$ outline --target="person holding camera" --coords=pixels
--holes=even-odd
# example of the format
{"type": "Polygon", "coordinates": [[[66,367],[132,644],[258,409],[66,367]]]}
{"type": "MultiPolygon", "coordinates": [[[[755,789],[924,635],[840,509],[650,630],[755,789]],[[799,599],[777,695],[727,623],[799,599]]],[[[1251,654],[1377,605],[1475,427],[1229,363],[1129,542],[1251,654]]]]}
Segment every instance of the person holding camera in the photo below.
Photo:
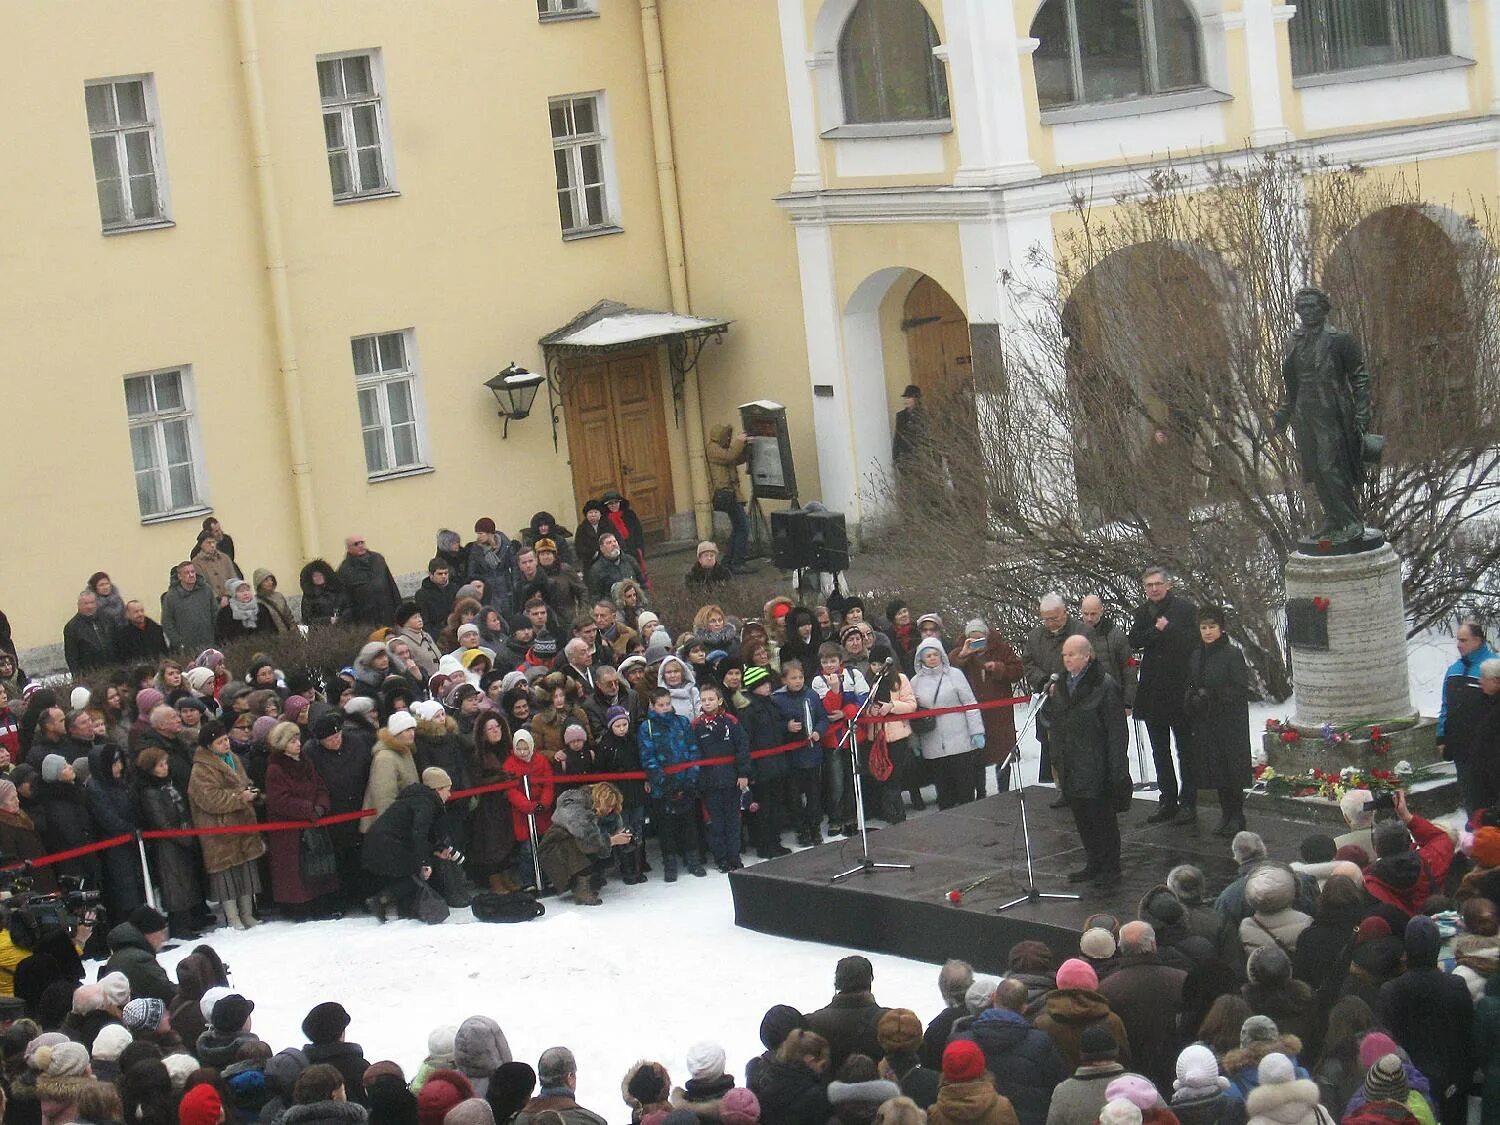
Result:
{"type": "Polygon", "coordinates": [[[1189,734],[1187,749],[1189,768],[1185,769],[1179,800],[1179,812],[1196,814],[1196,794],[1199,789],[1216,789],[1222,816],[1213,834],[1228,838],[1245,829],[1244,790],[1253,784],[1248,711],[1249,690],[1247,665],[1243,653],[1225,634],[1225,612],[1217,606],[1204,606],[1196,613],[1201,643],[1190,655],[1185,703],[1189,734]]]}
{"type": "MultiPolygon", "coordinates": [[[[204,722],[199,734],[187,794],[195,828],[255,825],[254,803],[261,798],[259,790],[252,785],[242,762],[231,748],[229,734],[221,722],[204,722]]],[[[222,903],[227,922],[238,929],[249,929],[261,921],[253,914],[254,895],[261,890],[256,861],[267,851],[262,835],[254,832],[204,835],[200,841],[205,869],[209,877],[210,897],[222,903]]]]}

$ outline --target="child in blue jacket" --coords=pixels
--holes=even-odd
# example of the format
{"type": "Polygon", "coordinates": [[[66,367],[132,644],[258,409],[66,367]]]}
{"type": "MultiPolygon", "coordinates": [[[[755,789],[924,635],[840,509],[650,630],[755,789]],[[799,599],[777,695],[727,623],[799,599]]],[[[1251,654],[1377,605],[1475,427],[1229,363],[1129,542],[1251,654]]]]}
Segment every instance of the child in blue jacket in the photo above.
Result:
{"type": "Polygon", "coordinates": [[[723,873],[742,868],[741,855],[740,793],[748,788],[751,763],[748,737],[738,721],[724,709],[723,690],[716,684],[708,681],[700,687],[700,714],[692,724],[701,760],[732,758],[731,764],[701,766],[699,770],[699,787],[706,812],[709,843],[719,870],[723,873]]]}
{"type": "Polygon", "coordinates": [[[672,693],[660,686],[651,692],[650,709],[636,732],[642,766],[648,777],[647,786],[653,801],[653,820],[657,825],[663,860],[664,882],[676,881],[679,855],[691,875],[706,877],[697,820],[699,771],[697,765],[669,773],[667,767],[700,760],[697,740],[690,722],[674,711],[672,693]]]}
{"type": "Polygon", "coordinates": [[[788,741],[805,737],[806,745],[790,753],[794,791],[794,808],[799,826],[797,840],[803,847],[822,843],[819,828],[822,817],[822,774],[824,754],[820,742],[828,727],[828,717],[821,700],[806,684],[805,674],[800,661],[791,658],[782,665],[783,686],[770,696],[784,719],[788,741]]]}

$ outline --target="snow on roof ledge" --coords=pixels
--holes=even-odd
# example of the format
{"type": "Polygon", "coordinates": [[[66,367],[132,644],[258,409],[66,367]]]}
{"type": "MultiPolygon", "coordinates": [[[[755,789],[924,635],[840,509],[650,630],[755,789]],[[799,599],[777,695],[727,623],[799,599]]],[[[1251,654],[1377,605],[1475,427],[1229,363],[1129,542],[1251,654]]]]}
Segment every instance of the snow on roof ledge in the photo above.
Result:
{"type": "Polygon", "coordinates": [[[665,339],[676,336],[726,330],[732,322],[667,312],[629,308],[617,302],[604,301],[560,329],[543,338],[541,344],[550,347],[586,348],[613,348],[665,339]]]}

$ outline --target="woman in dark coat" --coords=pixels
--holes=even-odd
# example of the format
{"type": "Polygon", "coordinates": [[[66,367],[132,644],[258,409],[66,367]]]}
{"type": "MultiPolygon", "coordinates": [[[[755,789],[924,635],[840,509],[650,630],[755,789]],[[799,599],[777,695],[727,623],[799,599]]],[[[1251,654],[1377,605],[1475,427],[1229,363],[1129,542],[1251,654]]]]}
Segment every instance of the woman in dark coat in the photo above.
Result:
{"type": "MultiPolygon", "coordinates": [[[[1223,814],[1214,834],[1228,838],[1245,829],[1243,790],[1252,784],[1248,709],[1249,691],[1247,666],[1242,651],[1226,637],[1224,612],[1217,607],[1205,606],[1198,613],[1201,643],[1190,656],[1186,704],[1190,733],[1191,769],[1182,771],[1197,789],[1216,789],[1223,814]]],[[[1196,793],[1185,786],[1179,802],[1184,808],[1195,808],[1196,793]]]]}
{"type": "Polygon", "coordinates": [[[444,805],[451,788],[436,789],[419,782],[403,787],[395,801],[376,820],[364,837],[363,858],[364,868],[383,885],[383,889],[366,904],[384,922],[388,909],[395,907],[406,913],[414,900],[425,868],[430,873],[434,857],[452,858],[445,830],[444,805]]]}
{"type": "MultiPolygon", "coordinates": [[[[509,802],[503,790],[480,795],[468,819],[466,855],[470,874],[486,880],[492,892],[503,893],[519,889],[508,872],[515,843],[509,802]]],[[[498,712],[485,709],[474,723],[474,741],[475,785],[481,787],[504,781],[503,763],[509,754],[511,741],[509,727],[498,712]]]]}
{"type": "MultiPolygon", "coordinates": [[[[988,628],[982,620],[976,619],[968,623],[963,641],[949,653],[950,664],[966,675],[978,703],[1014,698],[1014,684],[1024,676],[1023,665],[1018,655],[999,632],[988,628]]],[[[976,753],[975,785],[977,798],[986,795],[985,770],[1004,761],[1017,743],[1012,707],[992,707],[981,712],[985,733],[985,747],[976,753]]],[[[996,773],[997,792],[1003,792],[1009,788],[1009,768],[996,773]]]]}
{"type": "Polygon", "coordinates": [[[819,672],[818,650],[824,639],[821,628],[811,610],[803,606],[797,606],[788,613],[785,624],[786,639],[780,648],[780,663],[784,666],[789,659],[798,659],[802,664],[805,676],[808,682],[819,672]]]}
{"type": "Polygon", "coordinates": [[[301,622],[310,628],[332,624],[338,612],[341,598],[341,584],[332,566],[322,558],[316,558],[305,565],[300,572],[299,582],[303,597],[301,608],[301,622]]]}
{"type": "MultiPolygon", "coordinates": [[[[432,766],[446,771],[456,790],[470,787],[469,756],[462,740],[458,737],[456,723],[447,713],[443,705],[434,699],[413,704],[410,710],[417,720],[413,758],[418,774],[432,766]]],[[[467,851],[464,803],[446,809],[446,831],[451,844],[462,853],[467,851]]]]}
{"type": "MultiPolygon", "coordinates": [[[[266,775],[266,811],[268,820],[311,821],[324,816],[332,806],[328,788],[314,765],[302,755],[301,731],[295,723],[281,721],[272,730],[266,739],[270,754],[266,775]]],[[[301,831],[286,830],[267,833],[273,899],[295,918],[305,918],[314,912],[319,899],[338,890],[337,875],[306,877],[301,870],[301,831]]]]}
{"type": "Polygon", "coordinates": [[[599,500],[591,499],[582,506],[582,518],[574,537],[575,551],[579,568],[585,574],[598,556],[598,538],[604,526],[604,506],[599,500]]]}
{"type": "MultiPolygon", "coordinates": [[[[137,829],[134,805],[126,774],[124,752],[112,744],[94,746],[90,753],[90,777],[85,787],[86,802],[99,840],[134,833],[137,829]]],[[[110,848],[100,853],[104,869],[104,904],[112,920],[124,920],[145,901],[137,849],[131,846],[110,848]]]]}
{"type": "MultiPolygon", "coordinates": [[[[19,795],[14,784],[8,780],[0,780],[0,852],[22,860],[31,860],[46,854],[46,849],[29,815],[21,809],[19,795]]],[[[53,893],[58,889],[50,867],[44,866],[31,871],[33,890],[37,893],[53,893]]]]}
{"type": "MultiPolygon", "coordinates": [[[[188,938],[192,932],[191,913],[204,905],[198,873],[200,862],[198,842],[193,836],[150,840],[150,857],[158,888],[158,902],[168,915],[172,938],[188,938]]],[[[180,830],[192,827],[186,796],[173,782],[166,751],[148,746],[135,759],[135,793],[137,822],[146,830],[180,830]]]]}
{"type": "MultiPolygon", "coordinates": [[[[83,787],[77,781],[72,764],[65,761],[56,772],[46,763],[59,759],[60,755],[48,755],[42,770],[42,780],[33,784],[39,813],[36,817],[43,843],[50,854],[81,847],[94,842],[95,837],[83,787]]],[[[96,852],[52,865],[59,874],[84,877],[88,889],[98,890],[101,886],[103,866],[96,852]]]]}

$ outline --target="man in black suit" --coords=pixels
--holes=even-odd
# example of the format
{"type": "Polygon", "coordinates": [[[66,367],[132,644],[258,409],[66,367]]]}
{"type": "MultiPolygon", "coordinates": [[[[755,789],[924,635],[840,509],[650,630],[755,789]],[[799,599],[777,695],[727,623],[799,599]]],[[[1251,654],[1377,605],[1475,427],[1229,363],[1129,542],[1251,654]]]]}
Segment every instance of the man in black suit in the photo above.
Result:
{"type": "Polygon", "coordinates": [[[1138,682],[1133,707],[1134,717],[1143,723],[1151,744],[1160,795],[1158,810],[1147,819],[1149,823],[1177,822],[1195,824],[1195,810],[1185,807],[1179,812],[1178,774],[1174,768],[1171,743],[1174,737],[1186,781],[1188,733],[1185,700],[1191,654],[1199,643],[1196,604],[1175,591],[1165,567],[1151,566],[1142,573],[1145,602],[1135,610],[1128,638],[1131,649],[1140,653],[1138,682]]]}

